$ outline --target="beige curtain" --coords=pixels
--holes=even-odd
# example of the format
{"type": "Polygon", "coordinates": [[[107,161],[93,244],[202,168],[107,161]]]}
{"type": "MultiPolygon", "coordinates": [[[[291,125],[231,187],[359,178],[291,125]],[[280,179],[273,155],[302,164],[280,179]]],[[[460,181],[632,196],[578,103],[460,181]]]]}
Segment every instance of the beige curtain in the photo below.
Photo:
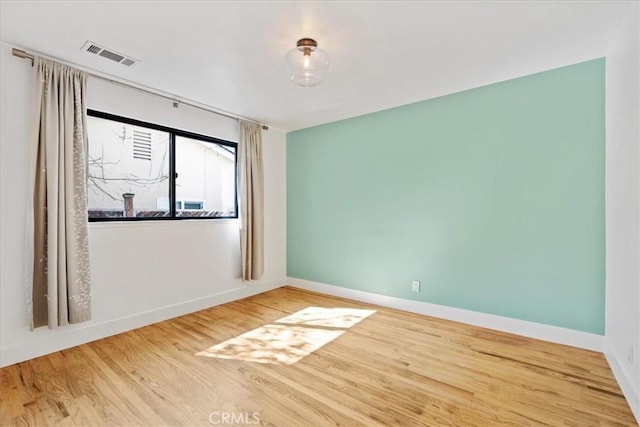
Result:
{"type": "Polygon", "coordinates": [[[32,328],[46,325],[50,328],[90,320],[90,273],[87,219],[85,150],[86,146],[86,73],[36,56],[34,62],[34,99],[33,132],[31,144],[31,179],[30,183],[32,198],[27,220],[28,258],[30,277],[28,281],[29,299],[29,311],[32,328]]]}
{"type": "Polygon", "coordinates": [[[261,279],[264,268],[263,264],[264,258],[263,250],[264,234],[264,188],[262,142],[262,130],[260,125],[247,122],[240,120],[239,125],[238,166],[238,193],[240,209],[240,228],[242,271],[242,281],[261,279]]]}

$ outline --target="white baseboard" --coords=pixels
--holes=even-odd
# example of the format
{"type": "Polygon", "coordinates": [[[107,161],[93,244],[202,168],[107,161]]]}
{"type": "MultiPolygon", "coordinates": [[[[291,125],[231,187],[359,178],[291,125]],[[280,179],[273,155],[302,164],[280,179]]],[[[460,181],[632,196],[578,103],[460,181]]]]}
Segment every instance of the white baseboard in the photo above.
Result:
{"type": "Polygon", "coordinates": [[[287,282],[290,286],[326,294],[355,300],[401,310],[440,318],[537,339],[576,347],[599,352],[603,352],[603,336],[585,332],[527,321],[440,305],[388,296],[295,278],[288,277],[287,282]]]}
{"type": "Polygon", "coordinates": [[[0,367],[6,366],[79,345],[162,321],[261,293],[283,286],[283,280],[279,279],[257,284],[250,283],[238,288],[203,297],[116,319],[95,323],[91,322],[50,330],[43,328],[36,329],[32,332],[33,336],[27,341],[0,348],[0,367]]]}
{"type": "Polygon", "coordinates": [[[618,354],[612,351],[605,339],[605,356],[614,375],[638,423],[640,424],[640,391],[635,386],[627,371],[624,370],[622,361],[618,354]]]}

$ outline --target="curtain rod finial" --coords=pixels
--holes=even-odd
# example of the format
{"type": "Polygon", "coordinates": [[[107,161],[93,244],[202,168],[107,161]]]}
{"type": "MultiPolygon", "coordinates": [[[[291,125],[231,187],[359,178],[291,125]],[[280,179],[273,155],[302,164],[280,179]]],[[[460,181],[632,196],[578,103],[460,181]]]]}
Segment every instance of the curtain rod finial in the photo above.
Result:
{"type": "Polygon", "coordinates": [[[33,66],[34,60],[34,56],[27,53],[23,50],[15,48],[12,48],[12,55],[13,55],[20,58],[26,59],[30,59],[33,66]]]}
{"type": "Polygon", "coordinates": [[[15,56],[22,58],[26,58],[26,52],[22,50],[16,48],[12,48],[12,54],[15,56]]]}

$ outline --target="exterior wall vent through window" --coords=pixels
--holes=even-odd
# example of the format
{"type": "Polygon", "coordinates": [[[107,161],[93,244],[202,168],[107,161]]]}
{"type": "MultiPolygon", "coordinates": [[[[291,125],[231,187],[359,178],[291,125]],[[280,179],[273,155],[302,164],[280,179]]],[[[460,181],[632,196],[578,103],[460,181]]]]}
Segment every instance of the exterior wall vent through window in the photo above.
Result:
{"type": "Polygon", "coordinates": [[[137,130],[133,130],[133,158],[138,159],[152,161],[151,148],[151,133],[141,131],[137,130]]]}

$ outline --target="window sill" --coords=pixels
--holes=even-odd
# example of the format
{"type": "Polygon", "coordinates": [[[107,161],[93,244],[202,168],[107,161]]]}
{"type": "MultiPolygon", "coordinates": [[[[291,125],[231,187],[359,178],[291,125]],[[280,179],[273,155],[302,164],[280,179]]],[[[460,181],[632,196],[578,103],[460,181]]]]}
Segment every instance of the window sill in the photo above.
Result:
{"type": "Polygon", "coordinates": [[[199,224],[209,226],[213,224],[219,224],[238,223],[239,219],[237,218],[200,218],[196,219],[160,219],[150,220],[128,221],[127,220],[121,221],[116,220],[110,221],[103,221],[89,222],[89,228],[92,229],[117,228],[130,228],[159,227],[175,226],[179,224],[182,227],[194,226],[199,224]]]}

